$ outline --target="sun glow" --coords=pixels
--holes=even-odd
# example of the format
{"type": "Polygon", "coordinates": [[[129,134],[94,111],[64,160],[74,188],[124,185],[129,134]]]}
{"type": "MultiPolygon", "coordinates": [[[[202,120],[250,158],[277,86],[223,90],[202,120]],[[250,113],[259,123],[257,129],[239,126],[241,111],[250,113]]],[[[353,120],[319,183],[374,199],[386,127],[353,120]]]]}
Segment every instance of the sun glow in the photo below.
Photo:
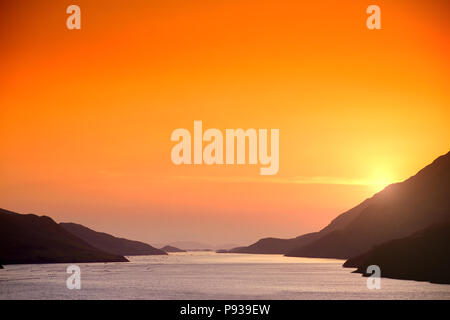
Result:
{"type": "Polygon", "coordinates": [[[393,183],[392,180],[391,180],[386,177],[379,177],[378,179],[373,181],[372,186],[373,190],[377,192],[382,190],[387,186],[392,183],[393,183]]]}
{"type": "Polygon", "coordinates": [[[370,184],[372,187],[374,191],[378,192],[382,190],[387,186],[397,181],[391,171],[384,167],[383,168],[379,168],[375,169],[370,180],[370,184]]]}

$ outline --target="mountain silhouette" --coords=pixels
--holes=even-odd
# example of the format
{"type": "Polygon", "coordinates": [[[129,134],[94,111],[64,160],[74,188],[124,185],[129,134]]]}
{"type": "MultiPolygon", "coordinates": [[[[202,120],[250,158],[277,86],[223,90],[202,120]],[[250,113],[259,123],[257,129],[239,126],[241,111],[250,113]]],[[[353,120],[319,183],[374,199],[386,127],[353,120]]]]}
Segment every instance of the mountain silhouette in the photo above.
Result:
{"type": "Polygon", "coordinates": [[[315,232],[306,234],[290,239],[266,238],[262,239],[251,245],[246,247],[239,247],[231,249],[229,252],[238,253],[272,254],[286,254],[298,248],[309,244],[334,231],[343,229],[349,225],[368,205],[370,199],[367,199],[360,204],[335,218],[330,224],[319,232],[315,232]]]}
{"type": "Polygon", "coordinates": [[[98,232],[79,224],[71,223],[60,223],[60,226],[97,249],[114,254],[126,256],[135,255],[168,255],[165,251],[155,248],[148,244],[142,242],[130,240],[122,238],[118,238],[106,233],[98,232]]]}
{"type": "Polygon", "coordinates": [[[410,178],[400,183],[392,184],[363,203],[361,209],[349,214],[349,211],[336,219],[342,219],[346,217],[347,221],[344,227],[331,230],[332,224],[321,231],[322,235],[316,240],[303,246],[288,252],[288,256],[339,258],[349,258],[363,253],[375,246],[387,241],[406,237],[415,232],[436,224],[450,221],[450,152],[445,155],[441,156],[410,178]]]}
{"type": "Polygon", "coordinates": [[[186,250],[180,249],[176,247],[168,245],[165,246],[160,249],[166,252],[186,252],[186,250]]]}
{"type": "Polygon", "coordinates": [[[206,244],[194,241],[177,241],[170,243],[167,245],[171,246],[182,249],[182,250],[191,251],[214,250],[213,249],[215,248],[213,246],[206,244]]]}
{"type": "Polygon", "coordinates": [[[296,238],[288,239],[268,238],[264,238],[249,246],[237,247],[228,251],[234,253],[241,253],[264,254],[284,254],[292,250],[301,246],[309,243],[317,238],[318,232],[303,235],[296,238]]]}
{"type": "Polygon", "coordinates": [[[59,263],[105,262],[124,262],[129,261],[121,255],[113,254],[97,249],[64,229],[48,216],[39,216],[32,214],[20,214],[6,210],[0,208],[0,264],[59,263]]]}
{"type": "Polygon", "coordinates": [[[318,232],[306,234],[293,239],[287,239],[265,238],[247,247],[234,248],[230,252],[247,253],[280,253],[288,256],[305,257],[337,258],[346,259],[363,253],[375,246],[390,240],[406,237],[417,231],[438,223],[444,223],[450,219],[450,199],[449,195],[450,179],[450,152],[438,158],[415,175],[402,182],[389,185],[385,189],[334,219],[329,225],[318,232]]]}
{"type": "Polygon", "coordinates": [[[371,276],[365,272],[368,266],[372,265],[376,265],[380,267],[382,277],[413,280],[426,281],[450,284],[450,248],[448,245],[450,242],[450,223],[432,226],[403,239],[392,240],[376,247],[361,255],[351,258],[345,262],[344,267],[357,268],[356,272],[361,273],[365,276],[371,276]]]}

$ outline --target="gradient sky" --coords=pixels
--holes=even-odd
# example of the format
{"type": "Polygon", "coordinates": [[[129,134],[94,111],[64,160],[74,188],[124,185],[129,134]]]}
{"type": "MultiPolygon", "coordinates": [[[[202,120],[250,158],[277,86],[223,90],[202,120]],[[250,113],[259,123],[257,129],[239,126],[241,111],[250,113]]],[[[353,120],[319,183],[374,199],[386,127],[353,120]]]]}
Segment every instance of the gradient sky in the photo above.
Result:
{"type": "Polygon", "coordinates": [[[357,204],[389,183],[403,180],[449,150],[450,90],[450,29],[448,19],[449,5],[444,1],[338,1],[174,1],[22,1],[0,3],[0,207],[14,211],[49,215],[57,221],[71,221],[117,235],[153,243],[192,240],[215,244],[228,243],[246,244],[266,236],[291,237],[323,227],[334,217],[357,204]],[[277,176],[259,176],[259,165],[229,166],[174,166],[170,160],[171,132],[177,128],[192,128],[194,120],[202,120],[204,128],[280,128],[280,168],[277,176]],[[366,9],[371,3],[381,6],[382,30],[369,31],[365,25],[366,9]],[[81,8],[82,30],[66,30],[66,6],[77,3],[81,8]]]}

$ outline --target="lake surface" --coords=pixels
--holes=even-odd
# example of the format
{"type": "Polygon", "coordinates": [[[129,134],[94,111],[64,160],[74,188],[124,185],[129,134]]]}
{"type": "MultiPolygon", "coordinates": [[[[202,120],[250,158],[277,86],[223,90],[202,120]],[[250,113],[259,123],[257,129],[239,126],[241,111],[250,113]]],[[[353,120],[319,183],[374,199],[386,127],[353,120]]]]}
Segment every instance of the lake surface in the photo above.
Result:
{"type": "Polygon", "coordinates": [[[412,281],[398,280],[382,278],[380,290],[368,290],[366,284],[367,279],[352,273],[353,269],[342,268],[343,260],[296,258],[277,255],[219,254],[211,252],[172,253],[167,256],[132,256],[129,263],[77,263],[81,270],[81,290],[69,290],[66,286],[66,280],[70,275],[66,273],[67,264],[21,265],[7,265],[4,269],[0,269],[0,299],[450,299],[450,285],[443,285],[412,281]]]}

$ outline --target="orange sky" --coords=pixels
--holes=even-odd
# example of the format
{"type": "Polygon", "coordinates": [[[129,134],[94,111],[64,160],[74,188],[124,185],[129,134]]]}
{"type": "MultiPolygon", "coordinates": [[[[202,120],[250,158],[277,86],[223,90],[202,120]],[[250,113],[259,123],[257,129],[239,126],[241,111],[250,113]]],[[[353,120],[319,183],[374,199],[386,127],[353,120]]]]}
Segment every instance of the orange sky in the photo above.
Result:
{"type": "Polygon", "coordinates": [[[450,89],[450,27],[445,13],[450,7],[443,0],[421,5],[419,1],[221,1],[33,1],[0,3],[0,149],[0,208],[48,215],[59,221],[71,221],[114,234],[152,243],[193,240],[216,244],[231,242],[245,244],[264,236],[291,237],[323,227],[338,214],[357,204],[388,183],[405,179],[449,149],[450,89]],[[277,176],[259,176],[259,165],[229,166],[174,166],[170,158],[170,133],[177,128],[192,128],[194,120],[202,120],[204,128],[280,128],[280,168],[277,176]],[[66,30],[66,6],[77,3],[82,9],[82,30],[66,30]],[[382,30],[367,30],[365,9],[370,3],[381,6],[382,30]]]}

